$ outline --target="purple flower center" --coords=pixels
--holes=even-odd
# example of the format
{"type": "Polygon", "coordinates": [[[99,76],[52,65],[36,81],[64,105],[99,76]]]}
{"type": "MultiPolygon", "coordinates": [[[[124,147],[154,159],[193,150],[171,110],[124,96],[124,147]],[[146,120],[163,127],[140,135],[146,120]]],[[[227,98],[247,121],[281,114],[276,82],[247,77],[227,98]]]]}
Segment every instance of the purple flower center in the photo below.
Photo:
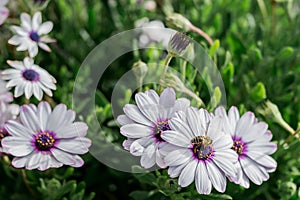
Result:
{"type": "Polygon", "coordinates": [[[246,144],[240,139],[234,139],[234,140],[233,144],[232,149],[238,153],[240,155],[244,154],[246,149],[246,144]]]}
{"type": "Polygon", "coordinates": [[[155,139],[159,142],[165,142],[165,140],[161,138],[161,133],[168,130],[172,130],[171,129],[169,125],[167,119],[166,121],[162,121],[157,123],[154,129],[154,135],[155,139]]]}
{"type": "Polygon", "coordinates": [[[36,31],[31,31],[29,35],[30,39],[35,42],[39,42],[40,38],[40,37],[36,31]]]}
{"type": "Polygon", "coordinates": [[[214,152],[211,144],[212,142],[212,140],[207,136],[197,136],[197,137],[191,140],[192,145],[193,143],[192,151],[194,155],[194,157],[198,159],[199,160],[206,160],[210,159],[213,155],[214,152]]]}
{"type": "Polygon", "coordinates": [[[5,128],[1,128],[0,126],[0,147],[2,147],[1,140],[2,142],[2,139],[9,135],[9,134],[5,128]]]}
{"type": "Polygon", "coordinates": [[[38,73],[35,71],[31,69],[27,69],[23,71],[22,76],[23,76],[25,80],[32,81],[38,81],[40,77],[38,73]]]}
{"type": "Polygon", "coordinates": [[[44,132],[39,133],[35,136],[34,141],[35,147],[40,151],[48,151],[52,148],[53,148],[57,140],[56,140],[53,132],[49,131],[46,131],[44,132]]]}

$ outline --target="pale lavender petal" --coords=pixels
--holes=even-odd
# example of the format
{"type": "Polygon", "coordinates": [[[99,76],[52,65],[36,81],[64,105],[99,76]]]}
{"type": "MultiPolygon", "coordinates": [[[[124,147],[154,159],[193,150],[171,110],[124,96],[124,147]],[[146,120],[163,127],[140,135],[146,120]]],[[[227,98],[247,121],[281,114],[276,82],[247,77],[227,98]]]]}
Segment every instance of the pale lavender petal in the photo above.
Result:
{"type": "Polygon", "coordinates": [[[195,179],[195,172],[199,161],[193,160],[191,162],[187,164],[183,170],[182,170],[178,180],[178,184],[183,187],[186,187],[192,183],[195,179]]]}
{"type": "Polygon", "coordinates": [[[209,194],[211,193],[212,185],[210,180],[208,176],[208,172],[207,170],[204,162],[199,162],[197,167],[196,172],[195,180],[196,188],[199,194],[209,194]]]}
{"type": "Polygon", "coordinates": [[[226,178],[225,174],[221,172],[219,168],[212,162],[208,162],[206,165],[208,174],[210,178],[212,184],[217,191],[224,193],[226,188],[226,178]]]}
{"type": "Polygon", "coordinates": [[[87,138],[79,137],[75,137],[77,138],[69,139],[61,139],[57,145],[57,149],[58,148],[66,152],[68,152],[74,154],[84,154],[88,152],[90,150],[88,149],[91,145],[91,140],[87,138]]]}
{"type": "Polygon", "coordinates": [[[164,89],[160,96],[159,103],[161,105],[166,108],[173,107],[175,104],[176,96],[175,92],[173,88],[167,88],[165,89],[164,89]]]}
{"type": "Polygon", "coordinates": [[[143,125],[137,124],[129,124],[122,126],[120,130],[121,134],[127,137],[132,138],[137,138],[149,136],[151,133],[151,128],[143,125]]]}
{"type": "Polygon", "coordinates": [[[152,145],[150,145],[146,148],[141,157],[141,166],[147,169],[152,167],[155,164],[156,148],[154,144],[152,145]]]}
{"type": "Polygon", "coordinates": [[[191,139],[186,136],[185,133],[186,132],[182,133],[175,131],[163,131],[165,132],[161,133],[161,138],[170,143],[177,146],[182,147],[190,148],[192,146],[191,139]]]}

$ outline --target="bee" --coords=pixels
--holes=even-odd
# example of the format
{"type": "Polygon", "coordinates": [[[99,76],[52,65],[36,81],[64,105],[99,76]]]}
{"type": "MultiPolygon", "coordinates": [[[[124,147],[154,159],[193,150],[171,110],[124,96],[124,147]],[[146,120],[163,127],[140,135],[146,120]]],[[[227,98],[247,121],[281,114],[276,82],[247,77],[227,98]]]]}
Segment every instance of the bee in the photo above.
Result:
{"type": "Polygon", "coordinates": [[[194,144],[201,145],[203,145],[204,149],[205,148],[211,144],[212,144],[212,140],[207,136],[198,136],[194,138],[190,141],[194,144]]]}

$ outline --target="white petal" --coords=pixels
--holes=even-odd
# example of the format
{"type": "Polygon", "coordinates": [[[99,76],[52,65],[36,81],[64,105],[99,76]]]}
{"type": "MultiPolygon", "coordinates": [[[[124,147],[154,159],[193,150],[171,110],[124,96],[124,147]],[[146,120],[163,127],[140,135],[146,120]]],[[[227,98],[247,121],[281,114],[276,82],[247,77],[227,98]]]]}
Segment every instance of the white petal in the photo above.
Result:
{"type": "Polygon", "coordinates": [[[175,166],[180,165],[191,159],[193,159],[193,154],[190,149],[183,148],[179,148],[179,149],[173,151],[169,153],[165,156],[165,161],[168,166],[175,166]]]}
{"type": "Polygon", "coordinates": [[[233,141],[230,135],[228,134],[224,135],[223,136],[218,138],[217,140],[213,140],[212,144],[213,144],[214,149],[218,150],[223,149],[230,149],[233,145],[233,141]]]}
{"type": "Polygon", "coordinates": [[[142,124],[149,126],[151,126],[154,124],[151,121],[144,116],[136,105],[128,104],[126,105],[125,105],[123,109],[125,114],[131,119],[136,122],[142,124]]]}
{"type": "Polygon", "coordinates": [[[90,150],[88,149],[91,145],[91,140],[87,138],[79,137],[72,139],[61,139],[57,145],[57,149],[58,148],[64,151],[74,154],[84,154],[88,152],[90,150]]]}
{"type": "Polygon", "coordinates": [[[25,69],[24,68],[23,62],[21,61],[15,61],[7,60],[8,65],[9,65],[14,68],[21,70],[25,69]]]}
{"type": "Polygon", "coordinates": [[[186,109],[190,106],[190,101],[188,99],[184,98],[180,98],[175,101],[174,110],[175,112],[180,111],[184,111],[185,113],[186,109]]]}
{"type": "Polygon", "coordinates": [[[122,126],[128,124],[133,124],[134,123],[130,118],[125,115],[119,115],[117,118],[117,122],[122,126]]]}
{"type": "Polygon", "coordinates": [[[210,162],[206,164],[208,174],[210,178],[212,184],[217,191],[224,193],[226,188],[226,178],[225,174],[221,172],[219,168],[212,162],[210,162]]]}
{"type": "Polygon", "coordinates": [[[149,145],[145,150],[142,155],[141,160],[141,166],[147,169],[152,167],[155,163],[156,149],[154,143],[153,145],[149,145]]]}
{"type": "Polygon", "coordinates": [[[184,147],[188,148],[192,146],[191,139],[186,136],[185,133],[186,132],[181,133],[176,131],[165,131],[161,133],[161,138],[168,142],[172,144],[180,147],[184,147]]]}
{"type": "Polygon", "coordinates": [[[24,83],[19,85],[18,84],[15,88],[14,95],[16,97],[18,97],[24,94],[24,90],[25,84],[24,83]]]}
{"type": "MultiPolygon", "coordinates": [[[[22,38],[24,38],[19,36],[26,36],[27,37],[29,33],[21,27],[17,26],[13,26],[15,25],[11,26],[11,29],[17,33],[18,35],[15,36],[21,39],[22,38]]],[[[19,43],[20,45],[20,42],[19,43]]]]}
{"type": "Polygon", "coordinates": [[[246,158],[240,159],[240,162],[242,166],[243,170],[249,179],[254,183],[258,185],[261,185],[264,180],[265,182],[268,178],[269,180],[269,175],[265,169],[259,165],[257,164],[249,158],[245,157],[246,158]]]}
{"type": "Polygon", "coordinates": [[[127,137],[132,138],[136,138],[145,137],[151,134],[151,128],[148,127],[143,125],[137,124],[129,124],[122,126],[120,129],[121,134],[127,137]]]}
{"type": "Polygon", "coordinates": [[[26,164],[26,169],[30,170],[35,169],[39,167],[41,158],[44,155],[40,153],[32,153],[29,158],[29,156],[28,155],[28,160],[26,164]]]}
{"type": "Polygon", "coordinates": [[[48,119],[48,118],[51,113],[51,108],[49,104],[50,103],[45,102],[41,102],[40,104],[39,102],[37,113],[40,124],[41,129],[44,131],[46,130],[46,126],[48,119]]]}
{"type": "Polygon", "coordinates": [[[189,161],[187,160],[186,162],[180,165],[172,166],[169,167],[168,172],[168,173],[171,178],[175,178],[179,176],[183,169],[188,163],[189,161]]]}
{"type": "MultiPolygon", "coordinates": [[[[56,130],[56,134],[60,137],[58,138],[68,138],[79,137],[83,137],[87,134],[88,126],[83,122],[74,122],[74,123],[67,126],[60,127],[60,128],[56,130]]],[[[53,130],[50,125],[48,129],[49,130],[53,130]]]]}
{"type": "Polygon", "coordinates": [[[178,180],[178,184],[183,187],[186,187],[192,183],[195,179],[195,171],[197,167],[199,161],[193,160],[189,163],[188,163],[182,171],[180,175],[178,180]]]}
{"type": "Polygon", "coordinates": [[[191,139],[195,137],[193,134],[193,133],[189,126],[185,121],[186,121],[184,117],[186,116],[184,115],[180,115],[181,111],[180,113],[176,113],[174,117],[169,120],[169,124],[172,131],[173,130],[180,133],[184,133],[188,136],[186,137],[191,139]]]}
{"type": "Polygon", "coordinates": [[[223,122],[223,118],[219,116],[215,116],[211,121],[208,128],[207,134],[213,141],[218,139],[220,137],[224,136],[224,133],[222,132],[223,122]]]}
{"type": "Polygon", "coordinates": [[[129,151],[130,148],[132,144],[135,140],[136,139],[132,139],[130,138],[128,139],[123,141],[122,145],[124,148],[124,149],[129,151]]]}
{"type": "Polygon", "coordinates": [[[40,42],[39,41],[38,45],[40,48],[48,52],[51,52],[51,49],[50,48],[47,44],[40,42]]]}
{"type": "Polygon", "coordinates": [[[247,133],[243,134],[242,135],[243,140],[246,142],[250,142],[258,139],[262,137],[263,137],[263,136],[267,130],[268,129],[268,125],[267,124],[263,122],[258,122],[260,123],[256,123],[252,126],[251,127],[248,131],[247,133]]]}
{"type": "Polygon", "coordinates": [[[239,112],[237,108],[234,106],[233,106],[229,109],[228,114],[228,118],[230,125],[231,123],[232,130],[235,130],[236,126],[237,123],[240,118],[239,112]]]}
{"type": "Polygon", "coordinates": [[[5,127],[7,131],[8,131],[10,135],[19,137],[23,137],[29,139],[31,139],[33,134],[36,134],[29,129],[16,121],[10,120],[5,124],[5,127]]]}
{"type": "Polygon", "coordinates": [[[21,19],[22,27],[26,29],[26,31],[29,31],[27,32],[31,31],[31,17],[26,13],[22,13],[20,17],[21,19]]]}
{"type": "Polygon", "coordinates": [[[8,40],[8,43],[12,45],[16,45],[14,46],[21,44],[22,42],[22,37],[15,35],[13,37],[8,40]]]}
{"type": "Polygon", "coordinates": [[[237,170],[236,169],[234,165],[234,164],[237,160],[237,154],[233,151],[224,151],[224,153],[220,152],[215,152],[214,159],[213,157],[213,161],[226,175],[227,176],[232,177],[236,177],[237,170]]]}
{"type": "Polygon", "coordinates": [[[51,31],[53,27],[53,23],[50,21],[46,21],[48,22],[44,22],[43,25],[42,23],[38,30],[38,34],[40,35],[47,34],[51,31]]]}
{"type": "Polygon", "coordinates": [[[16,168],[21,168],[25,167],[26,163],[28,159],[28,157],[26,156],[24,157],[15,157],[12,161],[12,165],[16,168]]]}
{"type": "Polygon", "coordinates": [[[144,92],[146,93],[145,94],[152,100],[154,104],[159,104],[159,97],[157,93],[153,90],[148,90],[144,92]]]}
{"type": "Polygon", "coordinates": [[[69,165],[75,167],[79,167],[83,165],[84,163],[82,159],[79,156],[70,154],[58,149],[53,149],[51,151],[54,157],[60,162],[66,165],[69,165]]]}
{"type": "Polygon", "coordinates": [[[20,117],[21,122],[33,132],[38,132],[40,129],[39,121],[37,117],[37,114],[34,109],[32,109],[33,104],[30,105],[32,106],[26,105],[21,106],[20,117]]]}
{"type": "Polygon", "coordinates": [[[166,108],[173,107],[175,104],[176,96],[175,92],[173,88],[167,88],[165,89],[164,89],[160,96],[159,103],[161,105],[166,108]]]}
{"type": "Polygon", "coordinates": [[[253,125],[255,118],[254,114],[252,112],[248,112],[244,114],[239,120],[236,127],[236,135],[242,137],[244,135],[248,134],[249,130],[250,130],[252,125],[253,125]]]}
{"type": "Polygon", "coordinates": [[[247,147],[248,151],[259,151],[265,154],[270,155],[274,153],[277,149],[277,145],[273,143],[264,141],[257,141],[249,143],[248,142],[247,147]]]}
{"type": "Polygon", "coordinates": [[[158,119],[159,110],[157,106],[156,102],[154,102],[152,98],[143,93],[137,93],[135,97],[136,102],[139,109],[146,118],[150,120],[154,123],[156,123],[158,119]]]}
{"type": "Polygon", "coordinates": [[[33,17],[32,20],[32,26],[33,30],[37,31],[39,27],[40,26],[42,21],[41,12],[36,12],[33,17]]]}
{"type": "Polygon", "coordinates": [[[249,151],[248,153],[247,151],[247,156],[257,163],[266,168],[272,169],[276,169],[277,165],[277,163],[274,159],[267,155],[264,155],[263,153],[255,151],[249,151]]]}
{"type": "Polygon", "coordinates": [[[156,164],[161,168],[166,168],[167,166],[167,165],[164,161],[163,157],[158,149],[157,151],[156,149],[156,164]]]}
{"type": "Polygon", "coordinates": [[[33,151],[33,148],[29,141],[27,139],[16,137],[5,137],[1,142],[4,149],[6,149],[8,153],[13,155],[14,156],[20,157],[25,156],[29,154],[33,151]]]}
{"type": "Polygon", "coordinates": [[[28,49],[29,54],[31,58],[35,57],[38,53],[38,47],[36,43],[35,45],[31,45],[28,49]]]}
{"type": "Polygon", "coordinates": [[[32,91],[33,93],[32,88],[32,84],[27,82],[25,85],[25,95],[26,99],[30,99],[31,95],[32,97],[32,91]]]}
{"type": "Polygon", "coordinates": [[[195,180],[196,188],[199,194],[210,194],[212,187],[211,182],[208,176],[208,172],[207,170],[204,162],[199,162],[197,167],[196,172],[195,180]]]}

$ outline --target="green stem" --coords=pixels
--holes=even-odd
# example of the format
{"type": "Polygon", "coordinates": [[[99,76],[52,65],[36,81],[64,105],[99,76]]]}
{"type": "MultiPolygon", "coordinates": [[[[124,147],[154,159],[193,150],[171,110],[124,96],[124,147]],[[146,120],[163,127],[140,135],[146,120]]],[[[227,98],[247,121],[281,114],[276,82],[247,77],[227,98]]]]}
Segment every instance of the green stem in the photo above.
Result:
{"type": "Polygon", "coordinates": [[[182,82],[184,82],[186,77],[186,71],[187,61],[185,60],[183,60],[181,72],[182,74],[181,78],[182,82]]]}
{"type": "Polygon", "coordinates": [[[264,4],[264,0],[257,0],[258,5],[262,14],[264,23],[266,26],[268,23],[268,15],[265,3],[264,4]]]}
{"type": "Polygon", "coordinates": [[[26,171],[23,169],[21,169],[21,172],[22,178],[26,187],[31,194],[32,196],[36,196],[35,192],[33,191],[29,184],[29,182],[27,178],[26,171]]]}
{"type": "Polygon", "coordinates": [[[186,90],[183,90],[184,93],[195,99],[198,103],[200,107],[202,107],[200,106],[206,107],[204,103],[200,97],[195,94],[195,93],[190,90],[186,88],[184,89],[186,90]]]}
{"type": "Polygon", "coordinates": [[[159,95],[162,91],[162,87],[167,71],[169,65],[173,57],[173,55],[169,53],[168,54],[167,56],[166,56],[164,68],[160,78],[160,83],[158,91],[159,95]]]}

